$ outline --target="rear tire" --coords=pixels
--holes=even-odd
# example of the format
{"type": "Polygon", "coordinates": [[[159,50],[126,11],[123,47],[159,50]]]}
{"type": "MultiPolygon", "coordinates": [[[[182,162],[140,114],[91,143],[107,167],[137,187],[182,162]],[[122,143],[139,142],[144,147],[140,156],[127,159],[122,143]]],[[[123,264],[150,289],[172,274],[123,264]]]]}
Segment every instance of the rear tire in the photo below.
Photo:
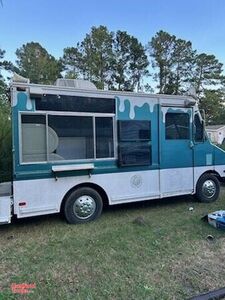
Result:
{"type": "Polygon", "coordinates": [[[195,195],[196,197],[200,202],[209,203],[216,201],[218,199],[220,191],[220,185],[219,181],[215,175],[211,174],[203,174],[199,179],[197,183],[196,189],[196,193],[195,195]]]}
{"type": "Polygon", "coordinates": [[[87,187],[81,187],[76,190],[72,191],[67,198],[65,202],[64,209],[64,214],[66,219],[68,223],[73,224],[85,223],[96,219],[101,215],[103,204],[102,199],[98,192],[95,190],[91,188],[87,187]]]}

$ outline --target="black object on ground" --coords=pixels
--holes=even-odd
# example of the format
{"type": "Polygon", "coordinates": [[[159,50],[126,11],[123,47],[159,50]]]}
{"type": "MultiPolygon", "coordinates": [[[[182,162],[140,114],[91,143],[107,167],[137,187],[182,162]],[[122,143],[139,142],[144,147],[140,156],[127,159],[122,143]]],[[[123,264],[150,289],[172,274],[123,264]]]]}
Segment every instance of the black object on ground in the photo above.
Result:
{"type": "Polygon", "coordinates": [[[145,226],[146,224],[145,219],[141,216],[139,217],[137,217],[137,218],[133,220],[133,223],[138,225],[145,226]]]}
{"type": "Polygon", "coordinates": [[[187,299],[190,300],[214,300],[225,299],[225,288],[222,288],[217,290],[211,291],[209,292],[201,295],[195,296],[191,298],[187,299]]]}
{"type": "Polygon", "coordinates": [[[208,215],[207,214],[205,215],[200,219],[207,222],[208,222],[208,215]]]}

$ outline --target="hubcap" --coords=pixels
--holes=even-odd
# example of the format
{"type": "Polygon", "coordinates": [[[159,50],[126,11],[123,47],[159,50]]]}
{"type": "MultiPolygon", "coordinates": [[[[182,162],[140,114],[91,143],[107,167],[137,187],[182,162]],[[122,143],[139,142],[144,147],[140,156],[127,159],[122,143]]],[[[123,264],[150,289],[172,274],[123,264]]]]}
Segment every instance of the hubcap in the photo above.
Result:
{"type": "Polygon", "coordinates": [[[212,180],[207,180],[203,183],[202,190],[202,191],[205,197],[206,196],[207,198],[211,198],[215,195],[216,191],[216,185],[214,181],[212,180]]]}
{"type": "Polygon", "coordinates": [[[96,207],[96,204],[93,198],[88,195],[83,195],[75,200],[73,207],[74,214],[79,218],[82,219],[86,219],[93,215],[95,211],[96,207]]]}

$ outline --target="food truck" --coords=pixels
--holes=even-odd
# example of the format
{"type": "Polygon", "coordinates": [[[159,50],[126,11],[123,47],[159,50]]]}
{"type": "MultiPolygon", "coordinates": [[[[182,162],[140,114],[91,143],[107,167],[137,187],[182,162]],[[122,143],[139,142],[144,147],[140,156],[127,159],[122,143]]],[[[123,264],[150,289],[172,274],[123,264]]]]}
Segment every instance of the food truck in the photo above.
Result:
{"type": "Polygon", "coordinates": [[[204,121],[199,110],[197,98],[189,95],[182,96],[99,90],[90,82],[79,80],[58,79],[55,85],[31,84],[29,80],[15,75],[10,87],[11,91],[13,156],[13,182],[0,183],[0,224],[10,223],[13,215],[19,218],[29,217],[62,212],[69,223],[84,223],[100,217],[104,203],[110,205],[184,195],[194,195],[200,202],[212,202],[218,198],[220,190],[220,182],[224,180],[225,172],[225,152],[210,142],[204,130],[204,121]]]}

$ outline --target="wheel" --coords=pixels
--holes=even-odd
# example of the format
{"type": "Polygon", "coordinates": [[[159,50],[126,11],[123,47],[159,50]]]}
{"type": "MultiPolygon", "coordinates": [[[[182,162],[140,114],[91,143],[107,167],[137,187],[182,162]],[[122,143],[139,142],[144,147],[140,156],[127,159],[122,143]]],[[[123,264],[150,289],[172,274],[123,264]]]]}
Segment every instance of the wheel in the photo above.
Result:
{"type": "Polygon", "coordinates": [[[196,198],[201,202],[209,203],[212,202],[216,201],[219,196],[220,190],[220,184],[216,176],[211,174],[203,174],[198,181],[196,188],[196,198]]]}
{"type": "Polygon", "coordinates": [[[91,188],[87,187],[83,187],[73,191],[67,198],[65,202],[64,209],[64,214],[66,219],[68,223],[72,224],[81,223],[85,223],[96,219],[101,215],[103,204],[102,199],[98,192],[95,190],[91,188]]]}

